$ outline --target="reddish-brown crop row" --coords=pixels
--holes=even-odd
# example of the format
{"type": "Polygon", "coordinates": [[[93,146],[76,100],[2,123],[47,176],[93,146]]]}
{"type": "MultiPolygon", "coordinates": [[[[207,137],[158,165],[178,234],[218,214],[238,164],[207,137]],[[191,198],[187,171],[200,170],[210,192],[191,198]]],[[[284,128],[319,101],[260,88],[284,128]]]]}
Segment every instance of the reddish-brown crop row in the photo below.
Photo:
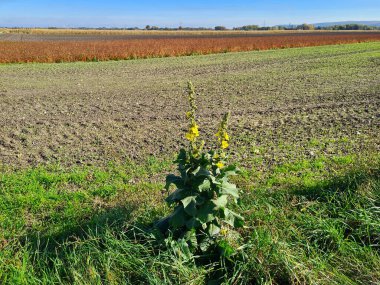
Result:
{"type": "Polygon", "coordinates": [[[0,42],[0,63],[43,62],[61,62],[107,60],[114,60],[140,58],[174,56],[228,52],[272,49],[281,48],[302,47],[372,41],[380,41],[380,33],[359,33],[357,34],[344,34],[326,35],[322,34],[285,36],[277,35],[262,37],[232,37],[172,38],[144,39],[119,40],[103,41],[75,41],[29,42],[0,42]]]}

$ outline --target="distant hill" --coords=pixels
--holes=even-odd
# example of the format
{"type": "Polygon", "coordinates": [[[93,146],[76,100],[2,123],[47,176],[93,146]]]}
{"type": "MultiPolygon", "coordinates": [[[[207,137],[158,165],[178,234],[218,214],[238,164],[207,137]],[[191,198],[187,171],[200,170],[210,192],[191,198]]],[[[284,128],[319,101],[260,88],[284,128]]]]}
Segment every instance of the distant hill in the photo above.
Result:
{"type": "Polygon", "coordinates": [[[363,25],[380,27],[380,21],[344,21],[340,22],[332,22],[318,23],[312,24],[316,27],[326,27],[338,25],[354,24],[358,24],[363,25]]]}

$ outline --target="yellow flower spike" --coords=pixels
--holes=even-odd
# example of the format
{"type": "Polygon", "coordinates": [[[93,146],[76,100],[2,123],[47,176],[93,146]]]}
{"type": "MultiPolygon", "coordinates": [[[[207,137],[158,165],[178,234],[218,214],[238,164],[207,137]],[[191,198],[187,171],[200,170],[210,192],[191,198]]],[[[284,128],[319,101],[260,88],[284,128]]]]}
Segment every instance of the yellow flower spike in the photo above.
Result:
{"type": "Polygon", "coordinates": [[[189,121],[189,127],[188,131],[185,136],[186,139],[191,142],[191,149],[192,147],[194,153],[198,153],[201,149],[196,143],[197,137],[199,137],[199,129],[197,124],[196,123],[195,115],[197,108],[196,104],[195,103],[195,97],[196,95],[194,87],[190,81],[188,83],[188,99],[190,107],[190,111],[186,112],[186,117],[189,121]]]}
{"type": "Polygon", "coordinates": [[[220,169],[222,169],[224,166],[223,162],[219,162],[215,164],[217,165],[216,166],[220,169]]]}
{"type": "Polygon", "coordinates": [[[199,136],[199,132],[198,127],[195,123],[194,125],[191,126],[193,127],[191,127],[189,132],[193,133],[197,138],[199,136]]]}
{"type": "Polygon", "coordinates": [[[223,117],[223,118],[220,124],[218,131],[216,135],[220,144],[220,147],[222,150],[228,148],[229,144],[228,141],[229,143],[230,138],[227,132],[227,128],[229,116],[229,113],[226,113],[223,117]]]}
{"type": "Polygon", "coordinates": [[[195,136],[191,133],[187,133],[185,136],[185,138],[191,142],[193,142],[195,140],[195,136]]]}

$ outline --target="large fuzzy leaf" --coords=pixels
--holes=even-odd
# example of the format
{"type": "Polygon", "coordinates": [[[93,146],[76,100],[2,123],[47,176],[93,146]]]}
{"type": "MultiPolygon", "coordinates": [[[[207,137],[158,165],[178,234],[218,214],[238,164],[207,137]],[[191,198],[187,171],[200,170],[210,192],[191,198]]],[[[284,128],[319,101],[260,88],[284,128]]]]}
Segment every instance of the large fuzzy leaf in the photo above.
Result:
{"type": "Polygon", "coordinates": [[[191,216],[195,216],[197,212],[197,207],[196,209],[197,200],[196,202],[197,196],[189,196],[185,198],[181,200],[181,201],[183,205],[184,210],[187,214],[191,216]]]}
{"type": "Polygon", "coordinates": [[[186,240],[189,245],[190,248],[193,249],[197,248],[198,244],[195,228],[191,230],[187,231],[184,235],[183,239],[186,240]]]}
{"type": "Polygon", "coordinates": [[[178,202],[183,199],[188,195],[188,190],[184,189],[177,189],[172,193],[165,199],[168,204],[170,205],[174,203],[178,202]]]}
{"type": "Polygon", "coordinates": [[[226,206],[228,202],[228,195],[223,195],[217,198],[218,199],[213,199],[212,202],[217,208],[221,208],[226,206]]]}
{"type": "Polygon", "coordinates": [[[198,210],[197,214],[197,218],[203,223],[207,223],[215,219],[215,213],[217,209],[216,205],[211,201],[206,201],[198,210]]]}
{"type": "Polygon", "coordinates": [[[172,214],[170,218],[170,224],[174,229],[179,228],[185,225],[186,221],[186,214],[182,205],[181,206],[177,206],[175,210],[172,214]]]}
{"type": "Polygon", "coordinates": [[[194,229],[198,228],[201,224],[200,222],[197,218],[193,217],[186,222],[186,227],[189,229],[194,229]]]}
{"type": "Polygon", "coordinates": [[[210,177],[211,175],[210,171],[203,167],[199,166],[198,168],[193,171],[194,176],[199,177],[210,177]]]}
{"type": "Polygon", "coordinates": [[[239,193],[237,188],[235,184],[230,183],[226,181],[223,181],[221,185],[219,187],[221,195],[222,194],[230,195],[234,197],[235,199],[239,198],[239,193]]]}
{"type": "Polygon", "coordinates": [[[209,225],[207,229],[207,232],[209,236],[214,236],[218,234],[219,234],[220,230],[221,230],[219,226],[213,223],[209,224],[209,225]]]}
{"type": "Polygon", "coordinates": [[[207,179],[204,179],[202,183],[200,183],[199,187],[198,185],[198,190],[201,192],[209,190],[211,186],[211,182],[207,179]]]}
{"type": "Polygon", "coordinates": [[[168,190],[172,183],[173,184],[178,188],[182,188],[184,187],[183,178],[178,176],[171,174],[166,177],[166,183],[165,187],[167,191],[168,190]]]}

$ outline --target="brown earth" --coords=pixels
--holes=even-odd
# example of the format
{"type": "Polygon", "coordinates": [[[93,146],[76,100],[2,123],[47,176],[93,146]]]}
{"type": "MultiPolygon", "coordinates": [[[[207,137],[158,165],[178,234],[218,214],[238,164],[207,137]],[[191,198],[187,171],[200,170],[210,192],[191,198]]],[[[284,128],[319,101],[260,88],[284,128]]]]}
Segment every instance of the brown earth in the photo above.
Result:
{"type": "Polygon", "coordinates": [[[192,80],[198,91],[199,118],[203,134],[212,135],[222,114],[229,110],[232,114],[231,126],[233,154],[236,159],[249,166],[255,161],[255,154],[262,153],[263,165],[317,155],[336,156],[353,153],[380,150],[380,59],[380,43],[359,44],[323,47],[171,58],[90,63],[36,64],[0,65],[0,162],[6,166],[21,167],[43,163],[59,163],[64,165],[85,164],[105,165],[111,161],[122,162],[128,159],[141,160],[150,155],[160,157],[170,155],[184,145],[183,135],[186,129],[186,121],[183,115],[187,107],[185,92],[186,80],[192,80]]]}

